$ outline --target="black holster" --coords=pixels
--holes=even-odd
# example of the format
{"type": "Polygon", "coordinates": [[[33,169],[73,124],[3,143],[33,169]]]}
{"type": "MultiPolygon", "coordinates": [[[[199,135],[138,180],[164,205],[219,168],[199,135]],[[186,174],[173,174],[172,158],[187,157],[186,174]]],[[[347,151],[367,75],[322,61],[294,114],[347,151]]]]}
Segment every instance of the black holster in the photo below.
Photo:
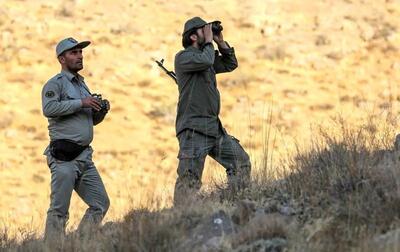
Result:
{"type": "Polygon", "coordinates": [[[70,161],[74,159],[85,150],[88,146],[83,146],[78,144],[71,140],[65,139],[60,139],[58,140],[54,140],[50,142],[50,152],[53,157],[58,160],[65,161],[70,161]]]}

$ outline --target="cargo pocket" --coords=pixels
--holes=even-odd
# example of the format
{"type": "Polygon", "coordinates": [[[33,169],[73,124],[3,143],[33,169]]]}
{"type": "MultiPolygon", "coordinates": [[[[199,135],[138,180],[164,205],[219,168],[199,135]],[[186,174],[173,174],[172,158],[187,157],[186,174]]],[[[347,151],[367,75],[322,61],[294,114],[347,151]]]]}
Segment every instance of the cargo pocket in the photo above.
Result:
{"type": "Polygon", "coordinates": [[[228,135],[231,139],[232,140],[235,142],[236,142],[237,146],[238,145],[242,150],[243,148],[240,143],[240,140],[235,137],[231,135],[228,135]]]}
{"type": "Polygon", "coordinates": [[[177,158],[180,159],[189,159],[199,157],[199,148],[195,146],[194,138],[194,134],[197,134],[192,130],[186,130],[183,132],[178,136],[180,149],[177,158]]]}
{"type": "Polygon", "coordinates": [[[190,148],[184,147],[186,148],[180,148],[177,158],[180,159],[194,159],[200,157],[200,151],[196,148],[190,148]]]}
{"type": "Polygon", "coordinates": [[[235,148],[237,151],[237,152],[241,153],[239,152],[244,152],[246,155],[247,157],[248,155],[246,151],[245,151],[243,147],[240,143],[240,140],[235,137],[231,135],[228,135],[228,137],[232,138],[230,139],[234,141],[236,146],[235,148]]]}
{"type": "Polygon", "coordinates": [[[242,165],[248,166],[252,165],[250,163],[250,158],[248,154],[240,143],[240,140],[233,136],[229,135],[233,141],[234,141],[236,146],[234,149],[235,155],[237,159],[237,161],[240,161],[242,165]]]}

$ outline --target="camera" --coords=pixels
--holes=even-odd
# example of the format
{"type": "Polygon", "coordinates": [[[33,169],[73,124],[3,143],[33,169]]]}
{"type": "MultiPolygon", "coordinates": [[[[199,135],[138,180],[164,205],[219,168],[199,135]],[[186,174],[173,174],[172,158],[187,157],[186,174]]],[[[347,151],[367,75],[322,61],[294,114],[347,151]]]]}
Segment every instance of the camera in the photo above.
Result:
{"type": "Polygon", "coordinates": [[[101,108],[100,112],[101,111],[105,111],[106,113],[109,109],[109,105],[107,100],[103,100],[101,94],[92,94],[92,97],[96,98],[99,101],[101,108]]]}
{"type": "Polygon", "coordinates": [[[214,21],[211,23],[212,27],[212,31],[214,35],[219,35],[223,29],[223,28],[220,21],[214,21]]]}

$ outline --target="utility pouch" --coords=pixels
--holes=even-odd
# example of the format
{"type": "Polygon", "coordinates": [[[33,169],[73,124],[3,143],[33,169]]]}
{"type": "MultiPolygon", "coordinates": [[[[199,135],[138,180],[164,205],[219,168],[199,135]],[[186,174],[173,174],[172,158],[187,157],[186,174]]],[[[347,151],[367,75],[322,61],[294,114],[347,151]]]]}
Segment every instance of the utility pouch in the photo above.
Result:
{"type": "Polygon", "coordinates": [[[58,160],[65,161],[70,161],[74,159],[85,150],[88,146],[83,146],[76,143],[70,140],[66,139],[58,139],[60,140],[55,140],[50,142],[50,152],[53,157],[58,160]]]}

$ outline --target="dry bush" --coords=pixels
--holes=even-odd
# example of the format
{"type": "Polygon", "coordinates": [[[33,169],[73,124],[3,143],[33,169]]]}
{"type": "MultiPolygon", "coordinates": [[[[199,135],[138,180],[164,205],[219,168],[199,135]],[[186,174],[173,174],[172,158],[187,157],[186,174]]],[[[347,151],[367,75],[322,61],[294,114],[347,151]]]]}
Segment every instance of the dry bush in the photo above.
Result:
{"type": "Polygon", "coordinates": [[[320,129],[321,138],[315,141],[311,150],[305,153],[298,153],[293,160],[289,167],[291,173],[287,178],[287,190],[296,196],[318,196],[334,202],[348,203],[349,199],[354,204],[351,209],[356,211],[360,218],[364,213],[371,218],[372,211],[378,214],[386,208],[391,209],[391,201],[399,202],[397,178],[393,175],[397,174],[399,169],[396,165],[396,160],[388,163],[388,159],[393,158],[398,160],[400,156],[393,148],[394,132],[383,132],[383,138],[379,137],[376,128],[372,131],[365,130],[371,127],[370,123],[353,128],[341,120],[341,134],[333,136],[330,132],[320,129]]]}
{"type": "MultiPolygon", "coordinates": [[[[285,176],[277,180],[270,171],[273,167],[271,160],[271,150],[265,150],[266,155],[265,159],[253,174],[253,183],[243,191],[233,193],[220,185],[212,192],[200,196],[197,201],[185,208],[176,208],[150,210],[146,208],[132,209],[121,222],[107,223],[99,230],[83,235],[73,231],[58,242],[58,251],[173,251],[196,250],[196,248],[189,248],[193,233],[213,214],[222,209],[228,213],[232,213],[231,217],[235,222],[235,216],[239,214],[240,221],[236,221],[236,232],[223,241],[225,248],[252,250],[268,245],[270,241],[277,241],[278,248],[287,247],[291,251],[341,251],[368,247],[370,240],[382,240],[373,238],[400,227],[400,150],[393,147],[393,140],[397,126],[396,121],[389,116],[385,119],[375,117],[357,126],[347,124],[343,119],[336,120],[336,126],[328,128],[318,128],[319,136],[314,136],[311,148],[305,151],[298,151],[288,162],[278,164],[282,166],[286,163],[285,176]],[[244,203],[245,215],[237,207],[244,203]]],[[[44,243],[33,235],[27,234],[20,243],[7,236],[7,232],[2,232],[0,238],[0,250],[21,251],[51,251],[54,247],[44,243]]],[[[393,244],[388,247],[396,247],[399,243],[398,239],[390,239],[393,244]]]]}
{"type": "Polygon", "coordinates": [[[390,116],[383,121],[369,120],[365,123],[355,127],[347,124],[344,120],[337,120],[339,133],[333,133],[329,130],[320,128],[319,138],[314,140],[312,147],[309,151],[297,153],[290,163],[285,181],[286,192],[300,204],[298,219],[304,223],[310,222],[315,224],[316,219],[327,220],[322,228],[318,227],[318,232],[311,238],[318,243],[324,242],[324,247],[328,247],[327,242],[331,242],[332,248],[337,250],[337,246],[355,245],[359,239],[365,239],[372,234],[380,234],[393,228],[393,223],[400,218],[399,169],[400,152],[393,147],[396,125],[390,116]]]}
{"type": "Polygon", "coordinates": [[[16,243],[15,238],[9,237],[9,233],[7,229],[5,228],[1,230],[0,231],[0,251],[1,251],[5,250],[11,246],[11,245],[16,243]]]}

